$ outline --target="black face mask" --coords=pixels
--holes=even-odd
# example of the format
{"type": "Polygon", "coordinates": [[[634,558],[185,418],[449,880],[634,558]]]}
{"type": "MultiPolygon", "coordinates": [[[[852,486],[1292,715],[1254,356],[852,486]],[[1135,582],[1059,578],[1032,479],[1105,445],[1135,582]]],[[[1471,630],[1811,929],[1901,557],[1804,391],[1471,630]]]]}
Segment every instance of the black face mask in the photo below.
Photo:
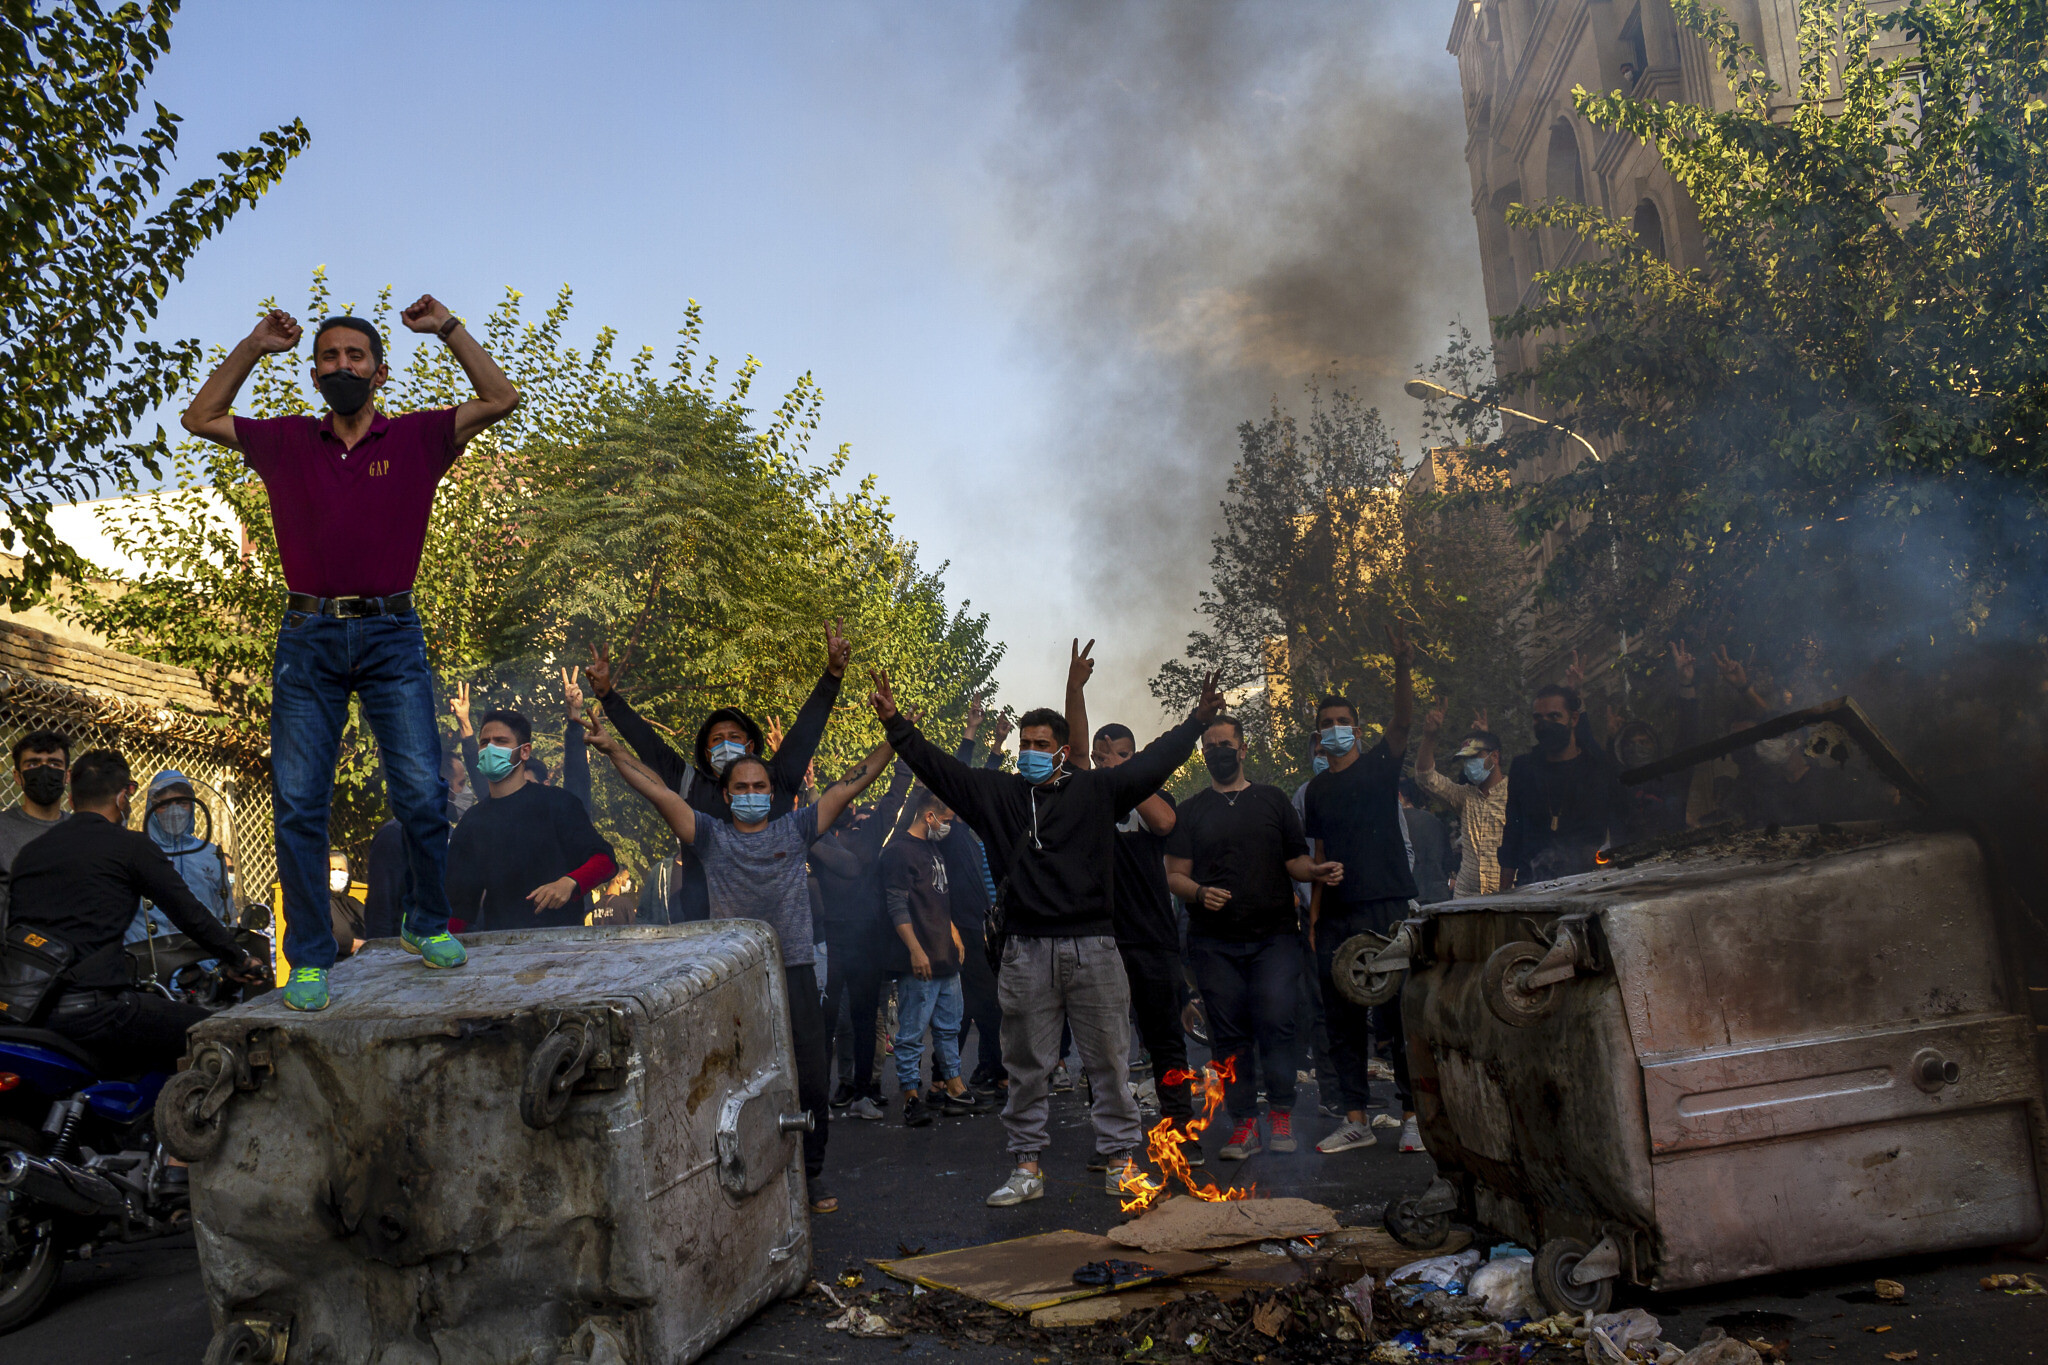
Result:
{"type": "Polygon", "coordinates": [[[1548,720],[1541,720],[1534,723],[1534,738],[1539,749],[1548,754],[1559,753],[1570,745],[1572,734],[1571,727],[1563,722],[1548,720]]]}
{"type": "Polygon", "coordinates": [[[28,770],[22,777],[21,785],[26,798],[37,805],[47,806],[55,805],[61,798],[65,789],[65,773],[63,769],[46,766],[40,766],[28,770]]]}
{"type": "Polygon", "coordinates": [[[1204,746],[1203,754],[1205,763],[1213,779],[1220,783],[1229,783],[1237,777],[1241,764],[1240,754],[1233,746],[1227,745],[1204,746]]]}
{"type": "Polygon", "coordinates": [[[370,400],[375,380],[359,376],[344,368],[318,377],[316,381],[317,387],[333,412],[344,417],[354,415],[370,400]]]}

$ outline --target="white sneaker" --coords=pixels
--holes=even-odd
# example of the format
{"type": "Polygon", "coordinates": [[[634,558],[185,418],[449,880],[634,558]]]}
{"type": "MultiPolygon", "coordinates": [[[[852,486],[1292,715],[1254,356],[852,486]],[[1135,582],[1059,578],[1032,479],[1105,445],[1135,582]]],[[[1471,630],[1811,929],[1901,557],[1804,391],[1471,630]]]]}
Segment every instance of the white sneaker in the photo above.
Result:
{"type": "Polygon", "coordinates": [[[1106,1193],[1113,1196],[1123,1196],[1129,1191],[1129,1183],[1134,1183],[1137,1177],[1142,1174],[1142,1169],[1131,1155],[1126,1154],[1106,1169],[1104,1189],[1106,1193]]]}
{"type": "Polygon", "coordinates": [[[1417,1119],[1411,1115],[1402,1123],[1399,1150],[1404,1153],[1421,1153],[1427,1150],[1420,1136],[1417,1119]]]}
{"type": "Polygon", "coordinates": [[[1403,1125],[1401,1118],[1389,1113],[1382,1112],[1373,1114],[1370,1121],[1371,1127],[1375,1129],[1399,1130],[1403,1125]]]}
{"type": "Polygon", "coordinates": [[[845,1112],[847,1117],[860,1120],[877,1121],[885,1119],[885,1112],[872,1097],[862,1095],[855,1099],[847,1108],[845,1112]]]}
{"type": "Polygon", "coordinates": [[[1377,1139],[1369,1125],[1347,1120],[1316,1144],[1316,1150],[1326,1155],[1376,1145],[1377,1139]]]}
{"type": "Polygon", "coordinates": [[[1043,1177],[1019,1168],[1012,1171],[1005,1183],[987,1197],[986,1204],[995,1207],[1008,1207],[1041,1198],[1044,1192],[1043,1177]]]}

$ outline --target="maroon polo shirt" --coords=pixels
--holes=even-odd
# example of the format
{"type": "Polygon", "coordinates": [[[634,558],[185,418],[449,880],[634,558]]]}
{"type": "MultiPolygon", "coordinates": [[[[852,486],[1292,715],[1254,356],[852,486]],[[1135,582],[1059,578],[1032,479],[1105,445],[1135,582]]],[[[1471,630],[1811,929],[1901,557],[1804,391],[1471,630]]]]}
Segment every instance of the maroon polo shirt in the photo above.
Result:
{"type": "Polygon", "coordinates": [[[291,590],[320,597],[387,596],[413,587],[438,483],[460,453],[453,440],[455,412],[451,407],[390,417],[378,412],[365,436],[349,451],[333,431],[333,417],[290,416],[268,419],[235,418],[235,431],[246,462],[266,485],[285,581],[291,590]]]}

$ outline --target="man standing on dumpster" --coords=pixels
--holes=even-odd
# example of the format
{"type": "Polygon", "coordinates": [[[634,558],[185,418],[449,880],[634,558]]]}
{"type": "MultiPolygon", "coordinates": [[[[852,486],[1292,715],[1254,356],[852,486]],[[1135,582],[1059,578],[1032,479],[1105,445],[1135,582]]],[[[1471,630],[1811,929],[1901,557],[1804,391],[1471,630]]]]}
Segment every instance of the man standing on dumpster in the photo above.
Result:
{"type": "Polygon", "coordinates": [[[313,334],[312,377],[330,412],[257,420],[232,416],[234,397],[262,357],[295,349],[303,332],[289,313],[273,308],[205,381],[181,420],[187,431],[238,451],[265,484],[287,590],[275,654],[271,724],[275,838],[286,923],[284,951],[293,969],[283,997],[290,1008],[318,1011],[329,1003],[326,976],[336,957],[326,889],[329,814],[341,733],[353,693],[378,742],[392,809],[403,828],[411,890],[400,941],[429,967],[454,968],[466,961],[463,947],[449,932],[444,882],[449,835],[431,673],[412,593],[437,485],[471,439],[516,408],[519,392],[458,318],[429,294],[400,314],[408,330],[437,336],[455,355],[477,395],[457,407],[386,416],[372,400],[389,375],[376,326],[356,317],[329,317],[313,334]]]}

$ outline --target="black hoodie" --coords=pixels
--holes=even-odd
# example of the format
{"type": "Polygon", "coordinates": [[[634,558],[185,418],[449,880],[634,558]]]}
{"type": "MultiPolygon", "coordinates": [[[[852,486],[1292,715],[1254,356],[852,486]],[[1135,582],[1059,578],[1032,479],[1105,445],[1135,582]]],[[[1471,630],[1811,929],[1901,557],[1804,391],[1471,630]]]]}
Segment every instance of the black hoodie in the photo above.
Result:
{"type": "Polygon", "coordinates": [[[1205,726],[1192,716],[1118,767],[1085,771],[1066,769],[1045,785],[1035,786],[1018,773],[971,769],[927,741],[901,712],[886,723],[886,737],[911,770],[981,837],[997,884],[1007,883],[1006,929],[1023,937],[1114,936],[1112,913],[1117,825],[1137,804],[1159,789],[1193,752],[1205,726]]]}

